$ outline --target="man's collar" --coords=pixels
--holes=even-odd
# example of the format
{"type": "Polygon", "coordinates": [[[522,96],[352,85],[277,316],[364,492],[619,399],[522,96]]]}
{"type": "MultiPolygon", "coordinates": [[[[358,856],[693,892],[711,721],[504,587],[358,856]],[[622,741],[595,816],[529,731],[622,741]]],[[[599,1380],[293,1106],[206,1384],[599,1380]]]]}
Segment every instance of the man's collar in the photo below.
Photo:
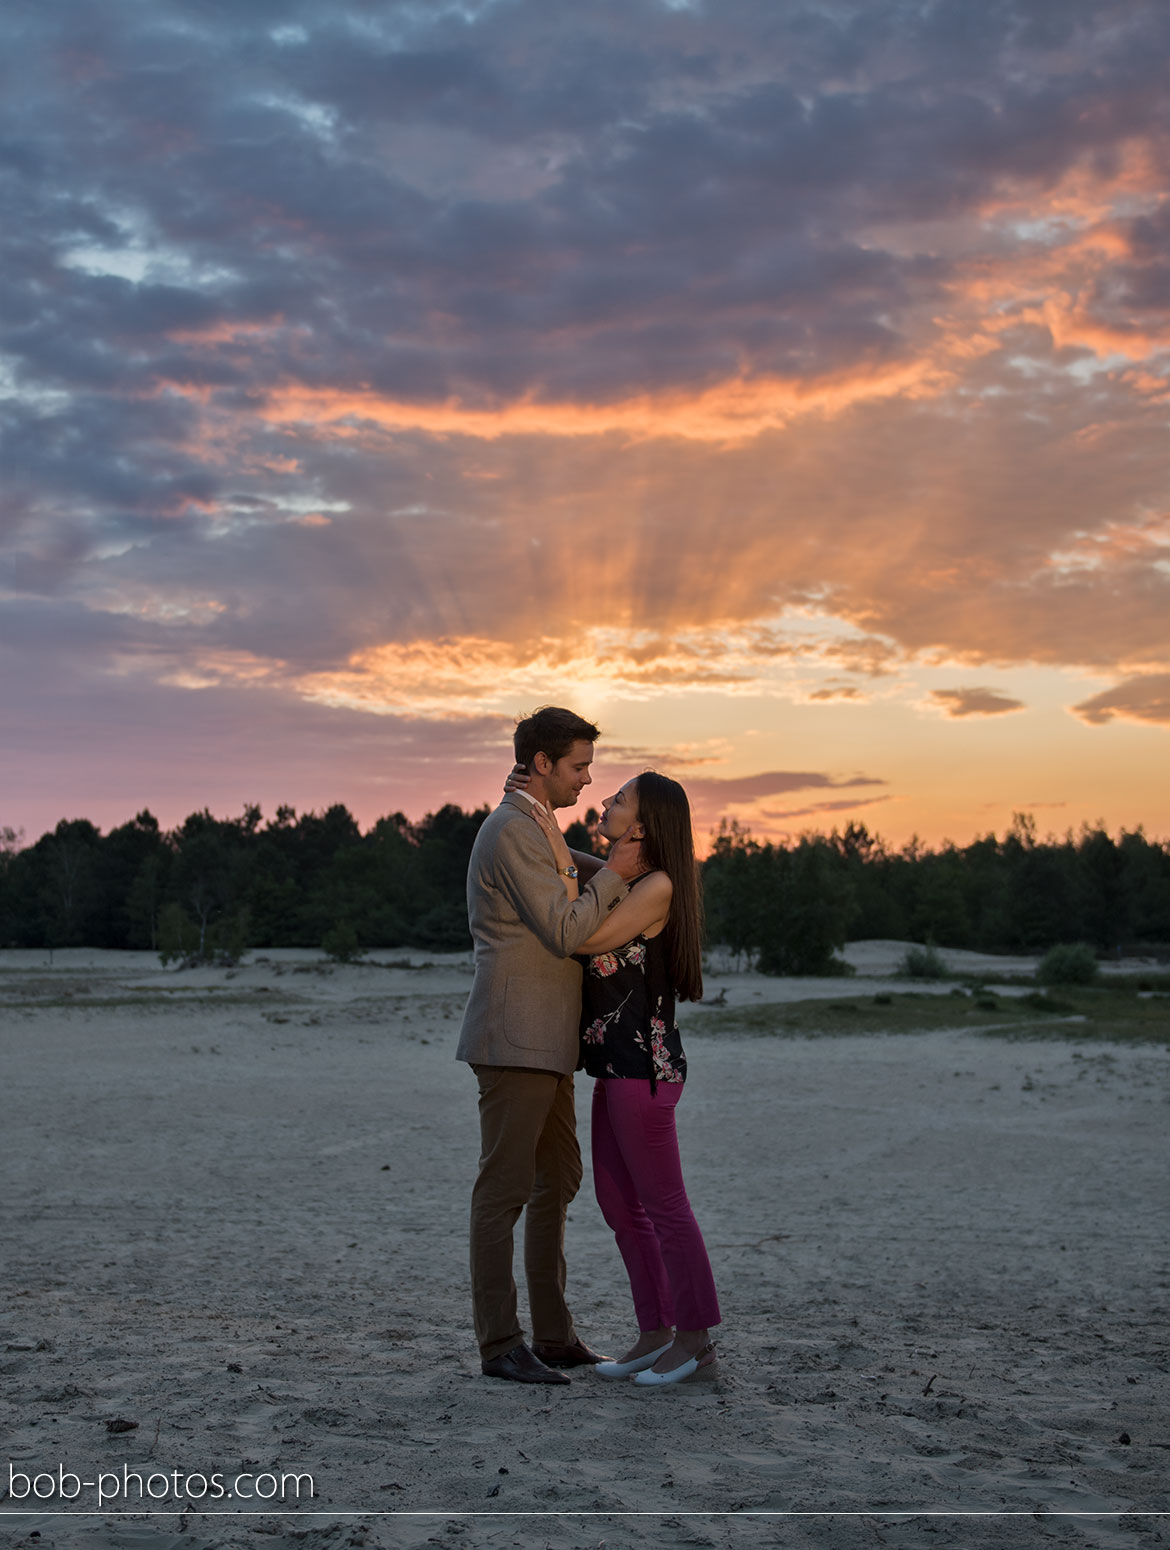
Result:
{"type": "Polygon", "coordinates": [[[548,816],[548,810],[546,806],[533,797],[526,791],[518,791],[511,793],[514,796],[520,798],[532,807],[537,807],[548,816]]]}

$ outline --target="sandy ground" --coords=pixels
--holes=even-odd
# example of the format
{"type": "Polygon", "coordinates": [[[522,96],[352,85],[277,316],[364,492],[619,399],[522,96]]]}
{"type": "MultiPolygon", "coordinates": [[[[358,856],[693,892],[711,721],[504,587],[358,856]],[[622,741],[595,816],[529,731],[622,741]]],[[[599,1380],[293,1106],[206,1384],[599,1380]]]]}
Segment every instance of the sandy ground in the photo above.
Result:
{"type": "MultiPolygon", "coordinates": [[[[483,1379],[469,1328],[464,1228],[478,1144],[473,1079],[453,1058],[469,961],[383,953],[383,964],[333,968],[287,952],[235,971],[164,972],[145,954],[0,954],[0,1048],[4,1078],[3,1305],[0,1309],[0,1413],[6,1432],[0,1543],[47,1550],[224,1550],[224,1546],[627,1545],[1151,1546],[1170,1543],[1167,1174],[1168,1049],[941,1034],[762,1039],[703,1033],[703,1008],[688,1010],[684,1033],[692,1071],[679,1120],[691,1199],[707,1237],[726,1316],[715,1377],[661,1392],[579,1376],[565,1389],[530,1388],[483,1379]],[[192,1502],[202,1477],[264,1477],[311,1474],[314,1497],[192,1502]],[[127,1468],[164,1495],[97,1502],[95,1487],[34,1505],[21,1482],[61,1470],[111,1489],[127,1468]],[[30,1506],[71,1516],[16,1516],[30,1506]]],[[[569,1223],[570,1294],[582,1335],[611,1352],[632,1336],[628,1289],[587,1176],[569,1223]]],[[[710,977],[729,1004],[888,988],[901,944],[856,944],[856,981],[794,982],[731,974],[710,977]]],[[[584,1136],[589,1083],[577,1093],[584,1136]]]]}

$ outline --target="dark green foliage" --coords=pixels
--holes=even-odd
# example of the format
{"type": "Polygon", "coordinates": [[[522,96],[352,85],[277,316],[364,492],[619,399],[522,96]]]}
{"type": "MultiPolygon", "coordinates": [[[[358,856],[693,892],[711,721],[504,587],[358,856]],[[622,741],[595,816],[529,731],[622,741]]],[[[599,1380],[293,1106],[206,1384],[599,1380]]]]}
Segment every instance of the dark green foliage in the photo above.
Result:
{"type": "Polygon", "coordinates": [[[1003,839],[988,834],[963,847],[948,845],[933,853],[913,842],[894,853],[859,826],[830,838],[844,858],[854,885],[854,902],[847,930],[849,941],[877,937],[906,938],[990,952],[1041,952],[1060,943],[1081,938],[1101,952],[1131,951],[1170,944],[1170,842],[1149,840],[1140,829],[1113,840],[1101,826],[1040,839],[1030,816],[1018,813],[1003,839]]]}
{"type": "Polygon", "coordinates": [[[708,940],[723,943],[739,955],[752,957],[760,971],[771,974],[817,975],[842,971],[834,951],[844,945],[854,890],[842,856],[833,843],[818,836],[804,836],[792,849],[757,842],[733,824],[724,824],[702,869],[708,940]]]}
{"type": "Polygon", "coordinates": [[[824,838],[805,836],[791,849],[776,848],[769,853],[772,872],[772,909],[761,937],[757,966],[764,974],[823,975],[842,971],[834,953],[844,946],[852,896],[852,886],[835,850],[824,838]]]}
{"type": "Polygon", "coordinates": [[[911,939],[990,952],[1040,951],[1079,936],[1104,953],[1170,944],[1170,843],[1149,840],[1140,829],[1114,840],[1100,827],[1041,840],[1031,817],[1018,813],[1003,840],[987,834],[966,846],[927,850],[915,839],[895,852],[857,823],[827,837],[805,836],[783,848],[759,843],[733,823],[723,823],[703,868],[709,939],[772,972],[824,972],[834,948],[845,941],[873,938],[911,939]]]}
{"type": "MultiPolygon", "coordinates": [[[[23,849],[20,836],[0,826],[0,946],[154,948],[179,961],[230,961],[247,948],[319,947],[328,932],[344,927],[353,932],[358,950],[399,945],[440,952],[468,948],[464,882],[471,847],[486,813],[447,805],[413,824],[401,812],[380,819],[364,834],[344,805],[317,814],[280,807],[267,822],[256,805],[231,820],[198,811],[168,834],[147,810],[105,836],[86,820],[69,820],[23,849]]],[[[843,942],[883,936],[995,952],[1038,952],[1079,939],[1101,955],[1170,944],[1170,842],[1148,840],[1141,829],[1112,838],[1101,826],[1041,840],[1030,817],[1020,814],[1005,834],[931,852],[915,840],[895,852],[857,823],[828,836],[806,835],[782,845],[758,842],[733,822],[723,824],[702,867],[708,938],[772,974],[840,973],[843,942]]],[[[596,851],[596,811],[590,810],[566,831],[575,850],[596,851]]]]}
{"type": "Polygon", "coordinates": [[[218,819],[206,810],[190,815],[175,831],[166,834],[148,811],[105,836],[85,820],[68,821],[23,850],[17,834],[0,828],[0,946],[143,948],[157,950],[170,963],[235,962],[247,948],[318,947],[326,938],[356,953],[375,946],[416,946],[438,951],[469,948],[464,882],[472,845],[487,810],[467,812],[450,805],[412,825],[401,813],[381,819],[365,834],[344,806],[302,815],[284,806],[266,823],[258,806],[248,806],[238,818],[218,819]]]}
{"type": "Polygon", "coordinates": [[[1095,953],[1089,945],[1081,944],[1059,944],[1049,949],[1038,966],[1037,977],[1041,983],[1048,985],[1091,985],[1098,977],[1099,971],[1095,953]]]}
{"type": "Polygon", "coordinates": [[[172,900],[161,909],[158,925],[158,952],[164,965],[174,961],[184,963],[197,960],[199,941],[198,928],[178,902],[172,900]]]}
{"type": "Polygon", "coordinates": [[[605,846],[598,838],[597,831],[601,815],[595,807],[589,807],[583,818],[570,822],[565,829],[565,838],[570,849],[586,854],[599,856],[603,854],[605,846]]]}

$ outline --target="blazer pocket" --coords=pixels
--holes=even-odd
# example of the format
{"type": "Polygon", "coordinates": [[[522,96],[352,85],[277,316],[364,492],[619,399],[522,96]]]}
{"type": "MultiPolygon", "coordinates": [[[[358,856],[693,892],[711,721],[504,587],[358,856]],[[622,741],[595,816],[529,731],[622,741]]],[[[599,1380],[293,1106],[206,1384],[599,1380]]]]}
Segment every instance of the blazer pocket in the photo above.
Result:
{"type": "Polygon", "coordinates": [[[544,976],[508,976],[505,987],[503,1031],[508,1043],[521,1048],[554,1052],[564,1044],[566,1026],[576,1027],[578,1012],[567,1007],[565,987],[550,983],[544,976]]]}

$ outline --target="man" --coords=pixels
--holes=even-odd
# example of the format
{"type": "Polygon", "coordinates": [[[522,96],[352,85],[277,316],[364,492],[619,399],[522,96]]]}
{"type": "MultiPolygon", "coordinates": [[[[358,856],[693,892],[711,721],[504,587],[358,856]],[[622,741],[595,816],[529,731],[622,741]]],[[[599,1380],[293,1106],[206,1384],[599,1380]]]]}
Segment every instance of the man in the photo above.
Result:
{"type": "Polygon", "coordinates": [[[605,866],[594,866],[577,899],[570,902],[546,837],[530,814],[537,801],[549,810],[574,805],[587,784],[598,727],[563,708],[544,707],[516,725],[515,760],[531,775],[527,791],[508,794],[479,830],[469,865],[467,888],[469,920],[475,947],[475,974],[456,1057],[472,1066],[478,1080],[482,1149],[471,1209],[470,1256],[475,1327],[484,1375],[529,1383],[567,1383],[567,1374],[557,1369],[604,1361],[578,1339],[565,1299],[564,1229],[567,1207],[577,1192],[582,1172],[575,1122],[573,1073],[577,1066],[582,968],[572,958],[619,899],[638,866],[638,846],[616,844],[605,866]],[[532,1348],[525,1343],[518,1321],[513,1261],[513,1227],[526,1207],[524,1257],[533,1329],[532,1348]]]}

